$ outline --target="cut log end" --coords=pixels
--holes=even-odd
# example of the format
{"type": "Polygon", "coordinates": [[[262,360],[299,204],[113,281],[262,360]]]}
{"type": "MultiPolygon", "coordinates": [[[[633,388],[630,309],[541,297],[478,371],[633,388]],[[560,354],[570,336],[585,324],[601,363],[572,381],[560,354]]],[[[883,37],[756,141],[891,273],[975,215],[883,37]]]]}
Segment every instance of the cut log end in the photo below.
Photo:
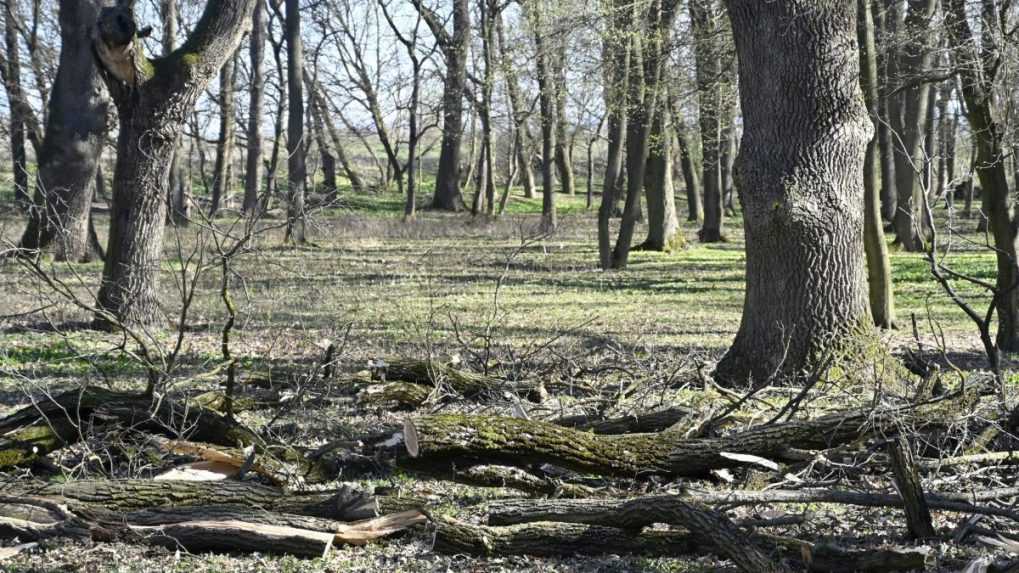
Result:
{"type": "Polygon", "coordinates": [[[404,421],[403,430],[405,445],[409,455],[413,458],[417,458],[420,454],[418,433],[414,425],[413,420],[408,418],[408,419],[404,421]]]}

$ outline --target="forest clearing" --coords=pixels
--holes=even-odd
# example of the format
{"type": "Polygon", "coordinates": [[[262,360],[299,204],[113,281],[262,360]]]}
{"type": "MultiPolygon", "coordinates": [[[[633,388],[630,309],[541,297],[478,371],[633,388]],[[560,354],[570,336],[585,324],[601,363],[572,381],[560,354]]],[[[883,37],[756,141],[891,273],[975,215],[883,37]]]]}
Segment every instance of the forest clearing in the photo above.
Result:
{"type": "Polygon", "coordinates": [[[0,0],[0,78],[0,571],[650,571],[1019,573],[1019,114],[1019,1],[991,0],[0,0]]]}

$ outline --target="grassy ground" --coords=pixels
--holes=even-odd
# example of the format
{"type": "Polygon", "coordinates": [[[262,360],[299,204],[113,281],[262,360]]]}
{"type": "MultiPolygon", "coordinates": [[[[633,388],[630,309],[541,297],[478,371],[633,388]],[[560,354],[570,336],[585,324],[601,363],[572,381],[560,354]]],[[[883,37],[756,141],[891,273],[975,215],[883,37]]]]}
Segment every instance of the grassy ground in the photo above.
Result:
{"type": "MultiPolygon", "coordinates": [[[[501,372],[530,371],[558,377],[579,376],[607,360],[624,360],[632,366],[622,378],[660,377],[679,361],[706,368],[723,352],[739,325],[743,294],[743,238],[739,219],[726,220],[727,243],[699,245],[694,225],[683,222],[690,247],[676,254],[635,252],[625,273],[598,271],[593,211],[586,210],[583,197],[560,196],[561,229],[551,238],[535,239],[541,199],[512,198],[507,215],[496,222],[424,211],[413,224],[402,223],[400,196],[345,196],[342,207],[316,212],[310,232],[312,246],[283,246],[279,220],[269,220],[250,251],[235,260],[231,288],[240,314],[232,345],[246,378],[278,370],[309,371],[322,355],[323,339],[338,342],[342,371],[359,371],[370,358],[389,356],[459,355],[469,360],[485,354],[501,372]]],[[[124,352],[121,338],[79,328],[90,316],[52,293],[15,262],[6,262],[0,277],[0,416],[25,403],[27,393],[72,386],[84,380],[139,390],[145,370],[124,352]]],[[[175,556],[172,552],[113,545],[31,556],[2,565],[27,570],[204,570],[362,571],[635,570],[680,571],[715,570],[713,561],[624,558],[577,560],[492,559],[485,561],[434,555],[426,531],[374,547],[342,550],[325,560],[305,561],[254,556],[175,556]]],[[[968,368],[982,368],[975,330],[932,281],[919,255],[892,251],[899,329],[883,335],[891,348],[913,344],[909,317],[915,314],[924,340],[933,344],[932,327],[944,332],[954,359],[968,368]]],[[[211,264],[197,281],[195,301],[189,314],[181,369],[173,375],[175,383],[197,390],[215,385],[222,376],[203,376],[220,365],[219,336],[227,313],[219,297],[220,271],[211,264]]],[[[391,412],[296,411],[276,422],[272,431],[307,446],[325,441],[337,425],[362,430],[398,420],[391,412]]],[[[197,225],[169,233],[159,296],[169,317],[166,330],[151,332],[169,348],[181,297],[175,277],[186,264],[192,273],[197,246],[210,235],[197,225]]],[[[80,449],[69,453],[59,479],[150,473],[158,468],[124,459],[91,460],[80,449]]],[[[96,287],[102,263],[67,266],[46,261],[43,265],[86,302],[96,287]]],[[[958,271],[993,281],[994,257],[976,246],[963,244],[949,259],[958,271]]],[[[15,241],[21,225],[20,216],[9,210],[0,219],[0,238],[15,241]]],[[[452,504],[492,494],[448,486],[439,493],[452,504]]],[[[960,220],[967,239],[979,243],[974,220],[960,220]]],[[[400,483],[414,494],[440,486],[406,481],[400,483]]],[[[267,423],[266,415],[253,413],[243,420],[257,428],[267,423]]],[[[882,513],[869,510],[855,517],[865,522],[882,513]]],[[[978,292],[964,286],[961,290],[984,306],[978,292]]],[[[233,220],[222,217],[215,225],[227,229],[233,220]]]]}

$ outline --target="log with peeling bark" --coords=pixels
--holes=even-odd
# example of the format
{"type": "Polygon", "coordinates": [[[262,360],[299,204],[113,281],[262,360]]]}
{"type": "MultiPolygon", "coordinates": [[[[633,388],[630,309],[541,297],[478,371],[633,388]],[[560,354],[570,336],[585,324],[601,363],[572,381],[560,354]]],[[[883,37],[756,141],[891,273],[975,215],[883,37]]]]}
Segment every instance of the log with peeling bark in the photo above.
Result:
{"type": "Polygon", "coordinates": [[[658,531],[635,533],[612,527],[550,522],[531,523],[505,527],[494,527],[470,524],[443,516],[437,516],[432,518],[436,525],[435,551],[454,554],[465,553],[479,555],[529,555],[542,556],[618,554],[683,555],[695,552],[698,546],[692,535],[686,532],[658,531]]]}
{"type": "Polygon", "coordinates": [[[632,478],[653,475],[680,476],[703,476],[710,470],[741,465],[746,462],[722,454],[735,453],[764,457],[779,456],[787,448],[826,448],[870,435],[880,424],[874,423],[883,416],[864,411],[827,415],[813,420],[788,422],[758,427],[721,437],[685,439],[680,435],[668,432],[614,436],[597,435],[544,422],[492,416],[437,415],[410,418],[405,421],[403,433],[407,450],[411,457],[428,459],[435,463],[456,460],[475,460],[479,463],[521,464],[548,463],[578,471],[632,478]]]}
{"type": "MultiPolygon", "coordinates": [[[[659,495],[625,499],[547,499],[538,501],[526,499],[494,500],[488,504],[488,522],[493,525],[507,525],[539,521],[555,521],[590,524],[619,524],[625,515],[628,524],[634,526],[650,525],[671,507],[691,502],[709,505],[723,505],[728,506],[793,503],[829,503],[873,507],[904,507],[900,495],[813,489],[799,490],[735,491],[703,493],[688,492],[680,495],[659,495]]],[[[1019,521],[1019,511],[1009,507],[982,506],[966,500],[965,494],[927,493],[926,498],[928,507],[933,510],[999,516],[1019,521]]],[[[1015,487],[992,497],[984,497],[985,500],[1018,495],[1015,487]]]]}
{"type": "Polygon", "coordinates": [[[17,497],[0,496],[0,536],[34,540],[62,537],[100,541],[118,540],[181,548],[190,551],[252,551],[286,554],[308,557],[321,557],[335,544],[364,544],[424,522],[426,517],[419,511],[404,512],[352,523],[344,523],[327,519],[273,512],[258,508],[234,506],[201,506],[177,508],[158,508],[121,512],[102,507],[92,507],[61,498],[17,497]]]}

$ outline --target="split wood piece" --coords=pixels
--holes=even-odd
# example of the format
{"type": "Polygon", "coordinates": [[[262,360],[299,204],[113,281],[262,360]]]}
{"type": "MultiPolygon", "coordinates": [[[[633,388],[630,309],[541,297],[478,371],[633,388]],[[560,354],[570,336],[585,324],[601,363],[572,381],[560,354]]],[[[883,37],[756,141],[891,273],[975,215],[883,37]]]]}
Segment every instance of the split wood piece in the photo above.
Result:
{"type": "Polygon", "coordinates": [[[703,476],[710,470],[743,465],[740,461],[725,457],[722,453],[735,453],[766,457],[779,455],[788,448],[825,448],[866,436],[873,432],[878,415],[867,411],[830,415],[807,421],[795,421],[755,428],[721,437],[684,439],[678,434],[669,432],[615,436],[601,436],[544,422],[492,416],[437,415],[410,418],[404,422],[404,437],[408,453],[414,458],[427,458],[437,462],[472,459],[482,463],[520,464],[549,463],[577,471],[632,478],[654,474],[673,476],[703,476]]]}
{"type": "Polygon", "coordinates": [[[569,416],[550,421],[558,425],[592,432],[596,434],[615,435],[619,434],[659,432],[668,429],[678,423],[697,414],[695,410],[683,407],[671,407],[666,409],[606,419],[584,415],[569,416]]]}
{"type": "Polygon", "coordinates": [[[357,394],[358,402],[364,405],[379,406],[392,406],[399,410],[412,410],[421,406],[431,394],[432,388],[421,384],[406,382],[391,382],[383,384],[370,385],[357,394]]]}
{"type": "Polygon", "coordinates": [[[792,538],[764,534],[758,537],[763,540],[796,552],[806,565],[808,571],[820,573],[850,573],[862,571],[876,573],[899,571],[922,571],[926,569],[931,553],[927,548],[908,548],[890,547],[849,549],[826,543],[813,543],[792,538]]]}
{"type": "Polygon", "coordinates": [[[673,556],[690,554],[697,550],[698,544],[691,534],[683,532],[664,532],[654,531],[634,534],[618,528],[577,524],[545,522],[532,523],[503,527],[493,527],[469,524],[444,516],[434,516],[433,520],[436,524],[435,550],[446,554],[505,555],[564,556],[575,555],[642,554],[673,556]]]}
{"type": "Polygon", "coordinates": [[[97,481],[79,481],[35,487],[27,486],[9,486],[7,493],[52,499],[64,504],[76,504],[103,508],[110,511],[126,511],[151,507],[185,507],[215,505],[239,506],[344,521],[354,521],[373,518],[379,515],[420,508],[421,500],[391,496],[373,496],[358,488],[346,485],[334,491],[299,493],[288,493],[280,489],[246,482],[228,481],[203,482],[136,480],[101,480],[97,481]]]}
{"type": "MultiPolygon", "coordinates": [[[[625,513],[633,526],[653,524],[660,514],[672,505],[693,502],[711,506],[720,505],[731,507],[746,505],[793,503],[830,503],[871,507],[886,507],[903,508],[902,498],[898,495],[865,493],[834,490],[804,490],[737,491],[713,493],[687,493],[680,495],[660,495],[626,499],[548,499],[538,502],[526,499],[495,500],[489,503],[489,523],[493,525],[506,525],[539,521],[558,521],[591,524],[617,524],[621,513],[625,513]]],[[[941,511],[999,516],[1019,521],[1019,511],[1008,507],[981,506],[962,500],[963,494],[926,494],[929,509],[941,511]]]]}
{"type": "Polygon", "coordinates": [[[888,450],[895,483],[901,497],[906,517],[908,532],[913,539],[920,539],[933,538],[936,534],[924,493],[919,473],[913,455],[912,451],[904,437],[900,436],[888,442],[888,450]]]}
{"type": "MultiPolygon", "coordinates": [[[[239,470],[244,466],[249,456],[244,450],[194,442],[185,440],[159,440],[159,445],[165,450],[173,454],[193,456],[207,462],[220,463],[239,470]]],[[[251,471],[267,479],[275,485],[282,486],[288,483],[294,478],[292,470],[272,457],[256,457],[250,467],[251,471]]]]}

